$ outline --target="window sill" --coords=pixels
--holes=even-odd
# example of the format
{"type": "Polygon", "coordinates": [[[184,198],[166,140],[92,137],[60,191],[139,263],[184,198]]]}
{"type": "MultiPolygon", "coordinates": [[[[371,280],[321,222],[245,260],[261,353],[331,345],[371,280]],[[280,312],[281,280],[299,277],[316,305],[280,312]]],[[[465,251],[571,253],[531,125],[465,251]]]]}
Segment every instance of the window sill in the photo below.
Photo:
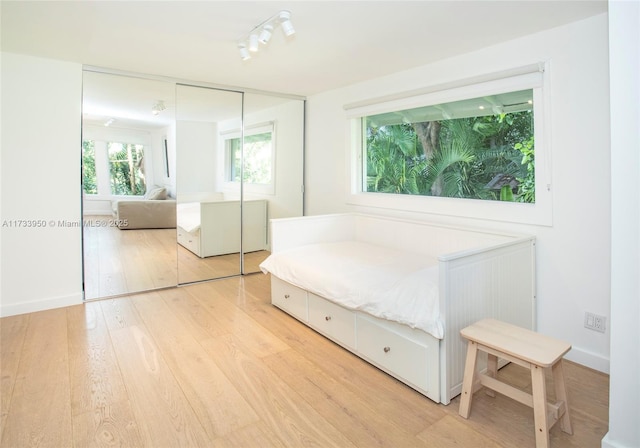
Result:
{"type": "Polygon", "coordinates": [[[347,198],[347,203],[352,205],[401,211],[486,220],[542,226],[552,226],[552,216],[550,198],[540,200],[535,204],[467,199],[374,193],[350,193],[347,198]]]}

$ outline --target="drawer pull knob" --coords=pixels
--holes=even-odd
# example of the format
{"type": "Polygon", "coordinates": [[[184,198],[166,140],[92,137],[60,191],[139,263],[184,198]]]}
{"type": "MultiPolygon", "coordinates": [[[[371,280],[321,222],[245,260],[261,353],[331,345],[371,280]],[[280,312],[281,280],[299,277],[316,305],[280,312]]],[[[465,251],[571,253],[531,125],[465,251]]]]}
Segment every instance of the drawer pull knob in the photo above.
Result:
{"type": "Polygon", "coordinates": [[[326,316],[325,319],[326,321],[330,321],[331,320],[331,316],[326,316]]]}
{"type": "Polygon", "coordinates": [[[383,350],[386,354],[387,353],[392,349],[388,346],[387,346],[383,348],[383,350]]]}
{"type": "Polygon", "coordinates": [[[286,299],[287,299],[291,296],[289,294],[285,294],[284,297],[286,299]]]}

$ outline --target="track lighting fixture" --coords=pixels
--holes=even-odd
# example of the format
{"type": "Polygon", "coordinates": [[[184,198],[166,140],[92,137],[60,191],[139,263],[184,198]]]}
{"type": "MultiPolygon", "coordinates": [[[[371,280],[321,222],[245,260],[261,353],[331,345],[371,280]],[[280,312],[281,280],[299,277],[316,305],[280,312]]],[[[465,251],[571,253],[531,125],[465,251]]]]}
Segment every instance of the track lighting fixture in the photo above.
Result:
{"type": "Polygon", "coordinates": [[[250,33],[238,42],[238,48],[242,60],[246,60],[250,58],[251,54],[259,51],[260,44],[266,45],[271,38],[274,30],[277,26],[281,26],[285,36],[288,37],[294,34],[295,30],[291,21],[291,15],[290,11],[283,10],[252,29],[250,33]]]}

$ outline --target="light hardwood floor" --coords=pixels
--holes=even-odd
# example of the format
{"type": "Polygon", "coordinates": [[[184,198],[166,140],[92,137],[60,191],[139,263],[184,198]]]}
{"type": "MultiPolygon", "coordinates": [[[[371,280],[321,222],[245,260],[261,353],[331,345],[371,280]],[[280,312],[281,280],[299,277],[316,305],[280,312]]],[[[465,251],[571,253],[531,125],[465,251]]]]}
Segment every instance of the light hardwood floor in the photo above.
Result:
{"type": "MultiPolygon", "coordinates": [[[[76,306],[0,319],[1,340],[1,396],[0,447],[198,447],[306,447],[534,447],[532,409],[501,396],[492,398],[479,391],[468,421],[458,415],[459,398],[446,407],[436,404],[304,326],[269,304],[269,276],[259,274],[92,302],[76,306]]],[[[599,447],[608,426],[608,376],[568,362],[565,370],[575,435],[569,436],[556,427],[551,432],[552,447],[599,447]]],[[[531,384],[525,369],[509,365],[498,375],[527,390],[531,384]]]]}
{"type": "MultiPolygon", "coordinates": [[[[145,229],[123,230],[109,224],[111,216],[86,216],[84,222],[84,264],[85,296],[88,300],[145,291],[216,278],[234,276],[240,273],[240,253],[201,258],[177,243],[176,229],[145,229]]],[[[260,272],[259,265],[268,255],[268,251],[259,251],[244,254],[245,273],[260,272]]]]}

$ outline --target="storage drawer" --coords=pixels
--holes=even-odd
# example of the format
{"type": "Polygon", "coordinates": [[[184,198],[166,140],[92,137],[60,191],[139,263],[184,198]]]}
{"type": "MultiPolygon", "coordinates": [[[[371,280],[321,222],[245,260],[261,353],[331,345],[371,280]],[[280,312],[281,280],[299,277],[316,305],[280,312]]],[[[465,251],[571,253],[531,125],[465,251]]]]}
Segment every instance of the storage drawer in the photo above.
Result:
{"type": "Polygon", "coordinates": [[[306,323],[308,322],[308,315],[307,292],[304,290],[294,286],[272,275],[271,280],[271,298],[272,304],[278,307],[306,323]]]}
{"type": "Polygon", "coordinates": [[[355,347],[355,313],[314,294],[308,293],[309,324],[325,335],[342,345],[353,350],[355,347]]]}
{"type": "Polygon", "coordinates": [[[428,390],[428,347],[417,342],[408,339],[378,324],[374,321],[362,315],[357,315],[357,352],[386,371],[415,386],[426,391],[428,390]]]}
{"type": "Polygon", "coordinates": [[[195,254],[200,256],[200,243],[199,234],[194,234],[187,232],[182,228],[178,228],[177,240],[181,245],[195,254]]]}

